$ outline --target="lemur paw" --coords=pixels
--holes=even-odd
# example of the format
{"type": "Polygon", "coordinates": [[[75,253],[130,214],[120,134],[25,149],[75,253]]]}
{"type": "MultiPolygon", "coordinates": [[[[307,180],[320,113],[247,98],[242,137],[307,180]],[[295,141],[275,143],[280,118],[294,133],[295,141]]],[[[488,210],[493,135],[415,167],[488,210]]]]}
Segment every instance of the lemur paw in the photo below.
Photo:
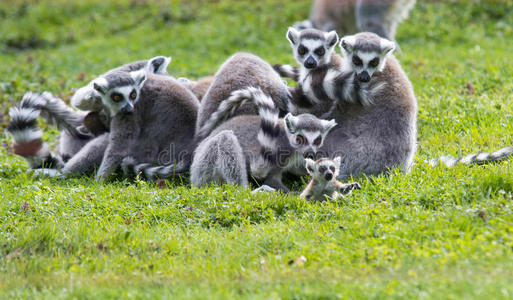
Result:
{"type": "Polygon", "coordinates": [[[263,185],[258,188],[252,191],[251,193],[254,194],[261,192],[274,192],[277,190],[267,185],[263,185]]]}
{"type": "Polygon", "coordinates": [[[344,187],[340,189],[340,193],[343,195],[349,194],[351,192],[356,189],[360,190],[361,188],[361,186],[356,182],[352,182],[354,183],[349,183],[344,186],[344,187]]]}

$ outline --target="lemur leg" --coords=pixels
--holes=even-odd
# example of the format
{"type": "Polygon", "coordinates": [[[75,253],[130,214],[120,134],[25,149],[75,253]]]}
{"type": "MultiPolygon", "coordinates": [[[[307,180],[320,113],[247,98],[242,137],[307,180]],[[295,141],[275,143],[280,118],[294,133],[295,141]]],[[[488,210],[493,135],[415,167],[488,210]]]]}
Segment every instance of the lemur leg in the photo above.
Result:
{"type": "Polygon", "coordinates": [[[198,187],[203,186],[212,182],[226,182],[230,184],[235,184],[244,187],[249,187],[247,175],[246,162],[242,149],[237,138],[231,130],[223,130],[216,135],[207,137],[196,149],[191,167],[191,184],[198,187]]]}
{"type": "Polygon", "coordinates": [[[273,188],[279,191],[286,193],[290,192],[290,191],[282,182],[282,171],[280,170],[272,170],[268,175],[264,181],[263,184],[273,188]]]}
{"type": "Polygon", "coordinates": [[[313,189],[316,183],[315,180],[311,180],[307,186],[304,190],[300,195],[300,198],[308,200],[310,200],[313,194],[313,189]]]}
{"type": "Polygon", "coordinates": [[[85,174],[93,172],[94,170],[101,162],[108,144],[109,136],[110,134],[106,133],[95,138],[88,143],[69,160],[65,165],[61,171],[63,175],[80,174],[85,174]]]}
{"type": "Polygon", "coordinates": [[[379,1],[371,0],[358,0],[356,7],[356,16],[357,24],[359,31],[367,31],[375,33],[384,38],[391,39],[391,34],[390,29],[385,22],[385,18],[392,5],[392,0],[379,1]]]}
{"type": "Polygon", "coordinates": [[[342,195],[346,195],[351,193],[353,190],[358,189],[358,190],[362,188],[361,187],[357,182],[347,183],[342,183],[336,180],[335,185],[337,189],[342,195]]]}
{"type": "Polygon", "coordinates": [[[103,159],[95,177],[95,180],[101,182],[105,182],[116,170],[121,164],[123,160],[124,156],[124,152],[122,149],[118,149],[110,143],[104,153],[103,159]]]}

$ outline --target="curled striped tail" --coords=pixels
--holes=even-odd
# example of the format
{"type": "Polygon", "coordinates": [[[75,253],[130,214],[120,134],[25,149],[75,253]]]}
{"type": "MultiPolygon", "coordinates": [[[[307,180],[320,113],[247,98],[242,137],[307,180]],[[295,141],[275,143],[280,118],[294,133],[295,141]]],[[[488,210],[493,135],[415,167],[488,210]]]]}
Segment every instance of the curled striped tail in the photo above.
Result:
{"type": "Polygon", "coordinates": [[[39,117],[43,107],[47,106],[47,99],[40,94],[28,92],[23,97],[19,104],[11,108],[9,114],[11,120],[7,129],[9,133],[13,136],[14,142],[14,153],[23,157],[29,164],[30,168],[53,167],[59,167],[63,165],[61,158],[57,155],[50,152],[47,143],[43,142],[42,138],[43,134],[37,123],[37,118],[39,117]]]}
{"type": "Polygon", "coordinates": [[[456,158],[449,156],[442,156],[436,159],[429,160],[429,164],[432,166],[436,166],[442,164],[448,167],[453,167],[459,164],[483,164],[491,162],[495,162],[505,160],[513,155],[513,147],[506,147],[491,153],[487,152],[483,152],[476,154],[470,154],[460,158],[456,158]]]}
{"type": "Polygon", "coordinates": [[[175,175],[179,175],[184,173],[188,171],[191,163],[184,160],[174,164],[157,166],[149,163],[138,163],[131,157],[126,157],[122,162],[121,167],[125,175],[130,176],[138,175],[148,180],[153,181],[158,179],[162,179],[169,178],[175,175]]]}
{"type": "Polygon", "coordinates": [[[289,78],[297,82],[299,78],[300,71],[298,67],[289,65],[275,64],[277,65],[273,65],[273,69],[282,77],[289,78]]]}
{"type": "Polygon", "coordinates": [[[196,137],[198,140],[202,140],[206,137],[222,122],[227,119],[234,114],[236,110],[244,104],[252,99],[249,89],[243,89],[232,92],[229,98],[221,102],[217,110],[211,115],[209,119],[198,131],[196,137]]]}
{"type": "Polygon", "coordinates": [[[264,161],[271,164],[277,164],[276,142],[281,130],[280,125],[279,111],[274,102],[270,97],[263,93],[261,89],[251,88],[247,89],[251,96],[252,100],[257,106],[259,115],[261,118],[261,125],[257,137],[260,144],[260,154],[264,161]]]}

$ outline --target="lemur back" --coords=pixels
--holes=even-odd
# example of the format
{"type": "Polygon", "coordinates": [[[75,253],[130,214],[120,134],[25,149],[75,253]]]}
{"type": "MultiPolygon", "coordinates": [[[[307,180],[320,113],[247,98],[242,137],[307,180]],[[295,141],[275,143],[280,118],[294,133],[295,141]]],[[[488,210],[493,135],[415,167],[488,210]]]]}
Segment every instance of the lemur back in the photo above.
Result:
{"type": "MultiPolygon", "coordinates": [[[[215,75],[213,82],[203,98],[198,114],[198,118],[196,123],[197,139],[201,140],[207,136],[216,127],[210,123],[211,115],[216,111],[223,101],[230,97],[230,94],[234,91],[250,87],[260,88],[264,93],[272,98],[280,109],[287,111],[290,95],[286,85],[267,62],[252,54],[246,53],[237,53],[232,56],[223,64],[215,75]]],[[[253,103],[247,103],[236,108],[229,117],[240,115],[257,115],[257,109],[253,103]]]]}

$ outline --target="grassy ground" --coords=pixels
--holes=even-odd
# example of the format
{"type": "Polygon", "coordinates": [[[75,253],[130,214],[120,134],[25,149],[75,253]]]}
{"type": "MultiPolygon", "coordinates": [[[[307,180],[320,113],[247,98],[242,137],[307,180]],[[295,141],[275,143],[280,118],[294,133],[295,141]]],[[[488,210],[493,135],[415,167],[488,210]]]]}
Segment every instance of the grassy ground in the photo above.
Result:
{"type": "MultiPolygon", "coordinates": [[[[513,170],[511,161],[485,166],[463,166],[450,169],[428,167],[424,161],[440,154],[462,155],[480,150],[491,150],[513,144],[513,58],[513,4],[509,1],[452,1],[441,3],[421,0],[397,34],[402,51],[398,56],[413,83],[419,104],[419,144],[416,162],[410,174],[395,172],[388,177],[360,178],[363,189],[344,201],[310,204],[294,196],[250,195],[250,191],[228,186],[192,189],[180,180],[171,181],[164,190],[151,183],[120,181],[97,185],[90,177],[66,180],[30,179],[23,160],[10,154],[8,136],[1,137],[0,176],[0,297],[76,298],[173,298],[177,296],[185,298],[367,298],[513,298],[513,170]]],[[[176,76],[196,77],[213,73],[228,56],[237,51],[251,51],[273,63],[293,62],[285,32],[290,24],[307,16],[310,1],[210,1],[146,1],[142,0],[32,1],[9,0],[0,2],[0,98],[3,126],[7,123],[7,109],[27,91],[49,90],[69,100],[72,88],[80,87],[97,74],[126,62],[158,55],[173,55],[169,71],[176,76]]],[[[54,140],[56,132],[50,129],[46,139],[54,140]]]]}

